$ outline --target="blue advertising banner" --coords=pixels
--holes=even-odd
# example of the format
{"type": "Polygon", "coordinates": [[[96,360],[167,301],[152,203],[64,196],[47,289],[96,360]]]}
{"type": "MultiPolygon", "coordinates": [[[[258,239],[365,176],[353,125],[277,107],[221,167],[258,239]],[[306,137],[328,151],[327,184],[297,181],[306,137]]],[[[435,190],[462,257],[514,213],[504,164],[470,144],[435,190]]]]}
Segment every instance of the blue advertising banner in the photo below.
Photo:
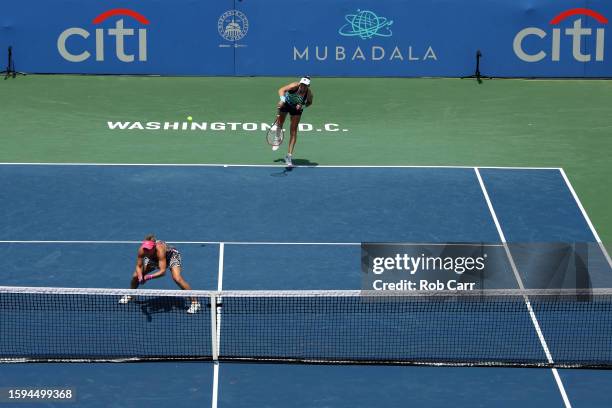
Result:
{"type": "Polygon", "coordinates": [[[3,7],[0,34],[0,47],[13,46],[16,69],[27,72],[52,73],[150,74],[183,75],[234,75],[234,52],[233,41],[227,41],[218,34],[216,21],[225,11],[233,9],[234,0],[132,0],[128,1],[108,0],[21,0],[17,2],[10,2],[3,7]]]}
{"type": "Polygon", "coordinates": [[[608,16],[612,15],[612,3],[602,0],[588,1],[590,9],[585,8],[587,1],[546,1],[520,2],[505,0],[472,1],[468,3],[451,0],[382,1],[370,0],[300,1],[292,2],[291,12],[281,0],[244,0],[241,7],[244,13],[253,21],[269,20],[271,24],[252,24],[247,47],[237,49],[236,72],[240,75],[272,75],[308,73],[315,75],[348,76],[463,76],[474,72],[476,50],[483,52],[481,70],[488,75],[510,77],[549,77],[612,76],[612,67],[605,59],[608,54],[612,59],[612,41],[606,41],[608,16]]]}
{"type": "Polygon", "coordinates": [[[528,2],[505,0],[475,0],[468,3],[454,0],[296,0],[289,3],[280,0],[94,0],[23,0],[6,4],[0,16],[0,50],[13,45],[17,70],[29,72],[186,75],[272,75],[295,76],[305,74],[320,76],[462,76],[474,73],[476,50],[482,51],[481,71],[484,75],[506,77],[612,77],[612,41],[608,21],[612,14],[612,2],[605,0],[535,0],[528,2]]]}

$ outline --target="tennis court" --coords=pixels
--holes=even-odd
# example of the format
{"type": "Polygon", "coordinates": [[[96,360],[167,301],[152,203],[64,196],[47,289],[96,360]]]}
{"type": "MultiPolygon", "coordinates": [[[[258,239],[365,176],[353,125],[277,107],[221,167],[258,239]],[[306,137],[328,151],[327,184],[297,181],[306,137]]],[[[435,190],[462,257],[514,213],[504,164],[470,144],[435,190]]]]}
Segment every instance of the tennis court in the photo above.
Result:
{"type": "Polygon", "coordinates": [[[576,0],[569,2],[492,0],[358,0],[174,0],[170,1],[22,0],[5,3],[0,15],[0,272],[0,406],[234,408],[448,407],[609,408],[608,388],[612,381],[612,261],[607,248],[612,237],[611,184],[612,77],[609,0],[576,0]]]}
{"type": "MultiPolygon", "coordinates": [[[[7,217],[0,234],[0,250],[6,266],[2,285],[107,288],[127,287],[134,261],[134,254],[144,232],[154,228],[157,236],[174,244],[183,252],[185,277],[196,290],[341,290],[361,288],[360,242],[595,242],[599,240],[563,169],[557,168],[526,168],[371,166],[300,166],[290,169],[277,165],[196,165],[4,164],[0,168],[3,208],[7,217]],[[163,194],[157,194],[156,183],[163,185],[163,194]]],[[[457,406],[564,405],[563,397],[574,406],[606,406],[605,390],[611,375],[609,370],[526,368],[441,367],[182,362],[142,363],[2,364],[1,373],[13,386],[69,386],[76,390],[79,406],[251,406],[446,406],[450,401],[457,406]]],[[[594,266],[590,270],[591,288],[609,288],[612,280],[609,261],[603,251],[592,256],[594,266]]],[[[483,285],[492,289],[516,289],[519,283],[508,266],[485,278],[483,285]]],[[[169,277],[147,283],[147,289],[174,289],[174,284],[169,277]]],[[[538,277],[526,273],[518,263],[518,272],[526,288],[538,286],[538,277]]],[[[151,313],[153,321],[165,313],[160,309],[151,313]]],[[[224,327],[221,322],[220,337],[223,345],[224,327]]]]}

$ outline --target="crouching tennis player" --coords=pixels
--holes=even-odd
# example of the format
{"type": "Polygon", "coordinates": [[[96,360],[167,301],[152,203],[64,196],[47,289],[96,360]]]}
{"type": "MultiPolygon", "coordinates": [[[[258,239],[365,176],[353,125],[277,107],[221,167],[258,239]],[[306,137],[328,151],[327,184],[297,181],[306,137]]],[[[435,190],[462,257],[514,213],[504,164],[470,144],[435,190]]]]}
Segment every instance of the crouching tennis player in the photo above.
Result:
{"type": "MultiPolygon", "coordinates": [[[[155,235],[147,235],[138,250],[136,268],[130,284],[131,289],[135,289],[140,285],[150,280],[164,276],[168,267],[170,268],[173,279],[180,288],[184,290],[191,290],[190,285],[185,281],[181,275],[182,264],[180,251],[162,241],[156,240],[155,235]]],[[[191,298],[192,303],[186,313],[192,314],[197,313],[201,307],[200,303],[195,298],[191,298]]],[[[126,295],[120,299],[119,303],[124,304],[128,303],[133,297],[126,295]]]]}
{"type": "Polygon", "coordinates": [[[285,158],[285,162],[287,166],[292,166],[292,158],[297,138],[298,127],[304,108],[312,105],[313,99],[313,94],[310,88],[311,78],[307,76],[301,78],[299,82],[293,82],[280,88],[278,92],[280,99],[278,106],[277,132],[281,133],[287,113],[289,113],[291,118],[290,129],[290,138],[288,148],[288,152],[285,158]]]}

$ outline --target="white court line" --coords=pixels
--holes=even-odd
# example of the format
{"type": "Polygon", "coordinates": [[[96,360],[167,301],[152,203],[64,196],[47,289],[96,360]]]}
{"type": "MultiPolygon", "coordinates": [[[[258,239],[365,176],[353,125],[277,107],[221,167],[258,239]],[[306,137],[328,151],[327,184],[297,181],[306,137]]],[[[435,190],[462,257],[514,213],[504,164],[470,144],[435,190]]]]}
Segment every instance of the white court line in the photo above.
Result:
{"type": "Polygon", "coordinates": [[[225,243],[220,241],[219,246],[219,254],[218,275],[218,287],[217,289],[220,293],[222,290],[223,273],[224,263],[224,249],[225,243]]]}
{"type": "MultiPolygon", "coordinates": [[[[511,267],[520,289],[524,290],[525,288],[511,253],[506,239],[491,201],[489,195],[478,168],[474,168],[476,175],[485,199],[500,238],[504,246],[506,254],[510,263],[511,267]]],[[[523,297],[533,324],[549,364],[553,364],[554,362],[546,341],[541,330],[539,323],[536,317],[528,297],[525,294],[523,297]]],[[[556,368],[551,368],[555,380],[560,392],[566,408],[571,408],[571,404],[567,395],[565,388],[556,368]]]]}
{"type": "Polygon", "coordinates": [[[212,401],[212,408],[217,408],[218,394],[218,390],[219,368],[219,363],[220,362],[217,361],[213,362],[213,380],[212,401]]]}
{"type": "MultiPolygon", "coordinates": [[[[219,245],[219,253],[218,276],[218,284],[217,289],[220,294],[223,289],[223,281],[224,259],[224,247],[225,245],[222,241],[219,245]]],[[[216,313],[216,325],[217,323],[216,332],[216,348],[217,346],[216,355],[218,356],[220,351],[221,331],[221,310],[214,305],[210,305],[215,307],[216,313]]],[[[222,299],[220,295],[217,299],[219,303],[222,303],[222,299]]]]}
{"type": "MultiPolygon", "coordinates": [[[[213,334],[216,338],[212,345],[217,349],[213,352],[217,357],[216,361],[213,362],[214,365],[213,370],[213,380],[212,403],[212,408],[216,408],[218,404],[218,394],[219,372],[219,366],[218,355],[220,348],[220,346],[221,312],[211,301],[211,308],[214,308],[216,316],[215,322],[216,324],[216,330],[213,334]]],[[[221,293],[223,286],[222,284],[223,280],[224,258],[224,243],[220,241],[219,246],[218,282],[217,289],[221,293]]],[[[214,303],[217,303],[217,298],[213,296],[214,303]]]]}
{"type": "MultiPolygon", "coordinates": [[[[166,240],[165,242],[172,244],[182,244],[186,245],[195,244],[201,244],[218,245],[222,243],[226,245],[333,245],[357,246],[362,244],[360,243],[346,242],[269,242],[263,241],[259,242],[255,241],[186,241],[176,241],[166,240]]],[[[105,241],[83,240],[0,240],[0,244],[6,243],[11,244],[141,244],[141,241],[105,241]]]]}
{"type": "MultiPolygon", "coordinates": [[[[15,163],[7,162],[0,162],[0,166],[103,166],[118,167],[122,166],[145,167],[243,167],[266,168],[286,168],[284,164],[273,165],[269,164],[249,164],[195,163],[182,164],[180,163],[85,163],[61,163],[27,162],[15,163]]],[[[450,165],[446,166],[438,165],[295,165],[292,167],[309,168],[422,168],[459,169],[473,169],[473,166],[450,165]]],[[[490,169],[519,170],[560,170],[560,167],[516,167],[510,166],[506,167],[502,166],[479,166],[479,168],[490,169]]]]}
{"type": "Polygon", "coordinates": [[[593,224],[590,219],[578,196],[568,178],[564,170],[561,168],[559,170],[565,182],[581,212],[599,246],[607,261],[611,268],[612,266],[612,260],[604,245],[595,229],[593,224]]]}
{"type": "MultiPolygon", "coordinates": [[[[347,242],[291,242],[243,241],[174,241],[168,240],[164,242],[171,244],[176,244],[187,245],[191,244],[226,245],[309,245],[314,246],[318,245],[329,246],[359,246],[363,243],[347,242]]],[[[0,240],[0,244],[87,244],[140,244],[142,241],[83,241],[53,240],[0,240]]],[[[482,243],[430,243],[424,242],[420,243],[400,242],[363,242],[369,245],[388,245],[411,246],[458,246],[499,247],[503,246],[502,244],[482,243]]]]}
{"type": "MultiPolygon", "coordinates": [[[[19,244],[140,244],[142,241],[99,241],[87,240],[83,241],[79,240],[0,240],[0,243],[19,244]]],[[[174,243],[169,241],[165,241],[168,243],[174,243]]]]}

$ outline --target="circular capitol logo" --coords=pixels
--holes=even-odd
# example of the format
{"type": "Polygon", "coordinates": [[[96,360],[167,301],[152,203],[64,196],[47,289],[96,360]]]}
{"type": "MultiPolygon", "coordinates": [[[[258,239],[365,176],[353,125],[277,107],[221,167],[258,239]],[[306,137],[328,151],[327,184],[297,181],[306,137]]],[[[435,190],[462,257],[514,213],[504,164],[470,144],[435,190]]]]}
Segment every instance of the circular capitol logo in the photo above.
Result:
{"type": "Polygon", "coordinates": [[[226,41],[237,41],[243,38],[248,33],[248,20],[245,14],[237,10],[229,10],[221,15],[218,21],[218,32],[226,41]]]}

